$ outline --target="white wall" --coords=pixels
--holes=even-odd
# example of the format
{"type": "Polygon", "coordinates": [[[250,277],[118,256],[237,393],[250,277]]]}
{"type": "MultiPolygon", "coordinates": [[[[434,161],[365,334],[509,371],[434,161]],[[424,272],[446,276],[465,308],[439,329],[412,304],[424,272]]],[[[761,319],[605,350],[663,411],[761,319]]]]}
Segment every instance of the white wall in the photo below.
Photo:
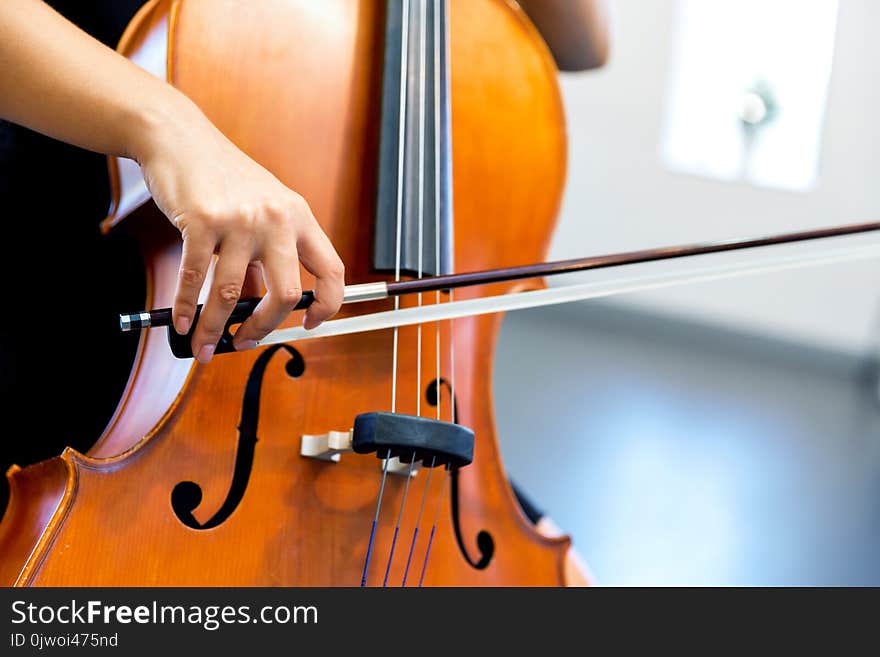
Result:
{"type": "MultiPolygon", "coordinates": [[[[568,187],[550,258],[563,258],[664,245],[750,236],[880,219],[880,90],[880,40],[873,38],[880,30],[880,4],[874,0],[840,0],[840,12],[818,182],[811,192],[791,193],[713,181],[666,171],[659,153],[675,7],[674,0],[612,0],[614,48],[609,65],[602,71],[562,76],[569,124],[570,152],[568,187]]],[[[853,353],[875,349],[880,331],[880,259],[694,285],[618,298],[618,302],[853,353]]]]}

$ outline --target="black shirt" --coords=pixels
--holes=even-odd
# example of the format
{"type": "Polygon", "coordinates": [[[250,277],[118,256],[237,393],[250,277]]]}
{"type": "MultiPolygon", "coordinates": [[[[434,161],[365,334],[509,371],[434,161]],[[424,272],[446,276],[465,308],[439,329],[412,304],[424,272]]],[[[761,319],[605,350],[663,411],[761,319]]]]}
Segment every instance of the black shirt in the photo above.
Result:
{"type": "MultiPolygon", "coordinates": [[[[138,340],[118,332],[117,313],[139,308],[143,302],[145,285],[141,258],[136,244],[121,231],[106,238],[97,229],[109,206],[109,187],[105,157],[57,141],[5,121],[0,121],[0,214],[3,224],[0,265],[5,289],[0,334],[0,396],[3,408],[0,436],[0,473],[13,463],[24,466],[59,454],[66,445],[87,452],[108,422],[124,390],[138,340]]],[[[48,3],[87,32],[114,48],[131,18],[146,0],[52,0],[48,3]]],[[[0,477],[0,511],[5,508],[7,496],[5,478],[0,477]]]]}

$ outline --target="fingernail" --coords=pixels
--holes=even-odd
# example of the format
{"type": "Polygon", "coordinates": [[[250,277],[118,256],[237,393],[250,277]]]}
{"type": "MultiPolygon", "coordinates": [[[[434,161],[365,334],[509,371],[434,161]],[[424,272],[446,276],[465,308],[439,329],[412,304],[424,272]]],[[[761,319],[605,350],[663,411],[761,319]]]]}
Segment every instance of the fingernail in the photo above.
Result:
{"type": "Polygon", "coordinates": [[[184,316],[179,317],[176,323],[176,330],[180,335],[184,335],[188,333],[191,326],[191,318],[184,316]]]}
{"type": "Polygon", "coordinates": [[[202,347],[198,352],[197,359],[199,362],[204,364],[210,362],[213,356],[215,349],[215,345],[207,344],[202,347]]]}
{"type": "Polygon", "coordinates": [[[250,350],[255,348],[257,344],[257,340],[243,340],[239,343],[235,347],[237,351],[245,351],[250,350]]]}

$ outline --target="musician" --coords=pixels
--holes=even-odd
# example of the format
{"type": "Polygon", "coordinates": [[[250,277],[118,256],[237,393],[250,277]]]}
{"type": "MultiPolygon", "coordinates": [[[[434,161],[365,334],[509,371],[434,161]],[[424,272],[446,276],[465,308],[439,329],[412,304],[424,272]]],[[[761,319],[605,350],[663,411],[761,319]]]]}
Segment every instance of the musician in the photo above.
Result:
{"type": "MultiPolygon", "coordinates": [[[[256,310],[235,335],[235,347],[248,350],[286,317],[300,297],[299,262],[316,277],[316,300],[305,314],[304,325],[312,329],[340,309],[344,282],[344,266],[304,199],[228,141],[188,98],[171,86],[145,72],[112,50],[126,25],[145,0],[1,0],[0,5],[0,120],[0,196],[4,214],[6,297],[15,300],[15,310],[0,322],[0,384],[7,420],[0,470],[15,462],[27,464],[58,454],[65,444],[86,451],[100,433],[118,401],[132,363],[135,342],[119,334],[114,317],[121,309],[139,308],[143,297],[143,269],[134,246],[123,234],[100,239],[96,223],[105,214],[109,193],[104,153],[133,159],[140,165],[153,200],[183,237],[183,256],[172,313],[177,332],[187,332],[213,256],[217,255],[213,279],[192,343],[197,360],[206,364],[238,297],[266,295],[256,310]],[[48,397],[54,413],[28,417],[35,436],[12,433],[13,421],[48,397]]],[[[583,70],[603,65],[609,51],[605,11],[602,0],[519,0],[548,43],[561,71],[583,70]]]]}

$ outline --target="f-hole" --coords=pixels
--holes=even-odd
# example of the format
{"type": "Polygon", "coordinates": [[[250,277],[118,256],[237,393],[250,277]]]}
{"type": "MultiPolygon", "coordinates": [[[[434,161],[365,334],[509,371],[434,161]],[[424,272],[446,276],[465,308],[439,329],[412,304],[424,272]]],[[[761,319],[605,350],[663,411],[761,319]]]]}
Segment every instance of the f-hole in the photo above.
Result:
{"type": "MultiPolygon", "coordinates": [[[[452,520],[457,543],[467,563],[477,570],[485,569],[489,564],[494,554],[495,546],[494,539],[488,531],[480,529],[476,541],[480,555],[479,559],[473,559],[468,552],[462,535],[459,510],[459,472],[457,468],[453,468],[450,473],[450,497],[452,520]]],[[[440,378],[431,381],[426,388],[425,395],[426,401],[430,406],[437,407],[440,399],[441,388],[446,388],[446,394],[452,395],[451,385],[444,379],[440,378]]],[[[458,424],[458,411],[459,405],[456,400],[454,404],[455,410],[453,421],[458,424]]]]}
{"type": "Polygon", "coordinates": [[[268,363],[279,350],[286,350],[290,357],[285,366],[287,374],[294,379],[304,374],[305,364],[301,354],[289,345],[284,344],[268,348],[259,356],[250,373],[246,385],[242,405],[242,411],[238,429],[239,437],[232,481],[224,503],[214,516],[201,524],[192,513],[201,503],[203,495],[201,486],[191,481],[184,481],[177,484],[171,494],[171,505],[177,518],[186,526],[198,530],[207,530],[218,526],[228,519],[242,500],[246,490],[252,468],[256,445],[262,383],[268,363]]]}

